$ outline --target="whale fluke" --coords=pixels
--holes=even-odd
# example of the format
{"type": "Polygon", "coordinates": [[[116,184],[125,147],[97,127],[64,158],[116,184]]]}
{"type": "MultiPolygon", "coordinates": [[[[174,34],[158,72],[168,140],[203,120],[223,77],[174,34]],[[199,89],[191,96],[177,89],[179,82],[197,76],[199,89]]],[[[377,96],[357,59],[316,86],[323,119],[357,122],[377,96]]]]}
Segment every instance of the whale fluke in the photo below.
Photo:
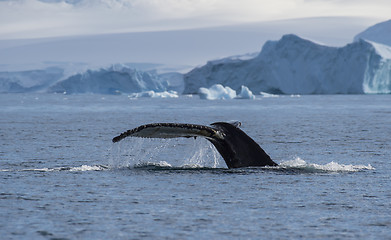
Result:
{"type": "Polygon", "coordinates": [[[155,123],[143,125],[127,131],[111,139],[115,143],[127,137],[158,138],[197,137],[203,137],[211,142],[222,156],[229,168],[235,168],[255,166],[278,166],[261,147],[257,143],[238,127],[241,123],[237,122],[233,123],[221,122],[216,122],[208,126],[193,124],[169,123],[155,123]]]}
{"type": "Polygon", "coordinates": [[[210,127],[202,125],[190,124],[168,123],[153,123],[151,124],[142,125],[136,128],[127,131],[123,133],[118,136],[113,138],[112,142],[117,142],[127,137],[157,138],[163,138],[194,137],[217,138],[223,138],[222,134],[215,129],[210,127]]]}

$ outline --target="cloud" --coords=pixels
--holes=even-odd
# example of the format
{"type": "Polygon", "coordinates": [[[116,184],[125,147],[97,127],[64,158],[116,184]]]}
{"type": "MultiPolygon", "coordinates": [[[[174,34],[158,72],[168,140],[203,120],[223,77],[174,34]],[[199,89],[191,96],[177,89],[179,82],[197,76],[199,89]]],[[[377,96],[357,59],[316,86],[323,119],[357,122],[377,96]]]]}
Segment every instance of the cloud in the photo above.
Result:
{"type": "Polygon", "coordinates": [[[385,0],[375,0],[369,1],[359,0],[355,1],[351,0],[344,1],[340,0],[293,0],[289,1],[283,0],[191,0],[0,0],[0,38],[11,38],[42,37],[72,35],[137,31],[166,30],[189,28],[208,27],[236,23],[275,20],[291,18],[297,18],[327,16],[354,16],[388,18],[389,14],[387,10],[391,8],[391,1],[385,0]]]}

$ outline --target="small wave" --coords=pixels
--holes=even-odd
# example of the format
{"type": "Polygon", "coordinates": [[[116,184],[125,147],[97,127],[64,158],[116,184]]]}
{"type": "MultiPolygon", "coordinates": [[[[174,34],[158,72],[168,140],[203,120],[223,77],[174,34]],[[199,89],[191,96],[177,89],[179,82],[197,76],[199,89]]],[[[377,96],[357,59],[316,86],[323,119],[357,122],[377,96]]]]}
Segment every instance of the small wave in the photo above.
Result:
{"type": "Polygon", "coordinates": [[[374,170],[375,168],[370,165],[371,164],[365,165],[357,165],[347,164],[349,165],[344,164],[340,164],[332,161],[332,162],[325,164],[318,164],[308,163],[300,158],[299,157],[293,160],[283,162],[276,168],[289,169],[299,169],[312,172],[356,172],[366,170],[374,170]]]}

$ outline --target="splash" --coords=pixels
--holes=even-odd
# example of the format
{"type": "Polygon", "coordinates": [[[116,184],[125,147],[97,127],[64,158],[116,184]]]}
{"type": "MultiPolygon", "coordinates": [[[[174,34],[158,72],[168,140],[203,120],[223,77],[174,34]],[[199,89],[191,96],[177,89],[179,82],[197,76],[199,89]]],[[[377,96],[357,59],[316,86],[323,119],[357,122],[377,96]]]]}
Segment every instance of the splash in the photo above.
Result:
{"type": "Polygon", "coordinates": [[[150,166],[180,168],[218,168],[225,167],[225,164],[216,149],[206,140],[201,138],[193,139],[195,138],[187,139],[183,138],[179,139],[163,139],[128,138],[118,143],[112,145],[109,163],[110,168],[143,167],[150,166]]]}
{"type": "Polygon", "coordinates": [[[215,147],[206,140],[204,139],[199,139],[199,140],[195,142],[194,149],[192,155],[189,160],[188,163],[184,162],[184,166],[189,167],[200,167],[200,168],[204,167],[217,168],[221,165],[219,160],[221,159],[220,155],[215,147]]]}
{"type": "Polygon", "coordinates": [[[300,158],[298,157],[293,160],[282,162],[278,167],[278,168],[287,169],[300,169],[305,171],[316,172],[356,172],[366,170],[373,170],[376,169],[369,164],[367,165],[354,165],[350,164],[346,165],[347,164],[341,164],[333,161],[329,163],[325,164],[318,164],[308,163],[300,158]]]}

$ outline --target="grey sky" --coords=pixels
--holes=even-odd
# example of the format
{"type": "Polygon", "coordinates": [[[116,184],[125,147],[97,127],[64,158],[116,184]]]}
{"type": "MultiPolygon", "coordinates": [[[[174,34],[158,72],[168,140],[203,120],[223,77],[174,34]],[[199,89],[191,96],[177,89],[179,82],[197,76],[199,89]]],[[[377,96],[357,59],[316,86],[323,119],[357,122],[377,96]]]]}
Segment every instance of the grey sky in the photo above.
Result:
{"type": "Polygon", "coordinates": [[[0,0],[0,39],[41,37],[105,33],[167,30],[200,28],[251,22],[270,21],[275,20],[314,17],[346,16],[357,17],[374,18],[384,21],[390,17],[391,1],[387,0],[300,0],[178,0],[8,0],[0,0]]]}

